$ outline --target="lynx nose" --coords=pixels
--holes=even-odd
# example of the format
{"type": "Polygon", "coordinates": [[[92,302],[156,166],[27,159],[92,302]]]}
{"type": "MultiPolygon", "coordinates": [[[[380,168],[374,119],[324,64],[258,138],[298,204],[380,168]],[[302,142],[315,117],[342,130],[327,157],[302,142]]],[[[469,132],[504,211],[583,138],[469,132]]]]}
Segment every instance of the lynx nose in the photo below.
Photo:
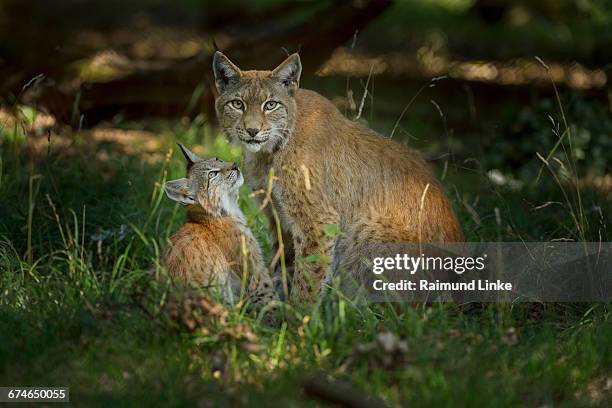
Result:
{"type": "Polygon", "coordinates": [[[235,171],[239,170],[238,166],[235,162],[231,168],[231,170],[235,170],[235,171]]]}
{"type": "Polygon", "coordinates": [[[258,134],[259,130],[260,129],[252,128],[247,128],[246,130],[249,135],[253,138],[258,134]]]}

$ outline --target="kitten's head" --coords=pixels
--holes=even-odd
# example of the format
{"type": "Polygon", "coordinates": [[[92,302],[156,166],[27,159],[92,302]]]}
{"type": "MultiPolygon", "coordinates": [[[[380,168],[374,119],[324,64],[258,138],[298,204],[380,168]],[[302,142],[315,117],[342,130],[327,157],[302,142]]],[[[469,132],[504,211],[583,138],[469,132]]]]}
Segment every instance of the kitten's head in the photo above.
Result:
{"type": "Polygon", "coordinates": [[[223,161],[216,158],[202,159],[182,145],[178,144],[187,161],[188,177],[166,182],[164,189],[169,198],[184,205],[200,206],[207,214],[214,216],[233,215],[242,214],[237,204],[239,186],[243,185],[243,177],[236,163],[223,161]]]}
{"type": "Polygon", "coordinates": [[[295,95],[298,88],[301,71],[301,63],[298,54],[293,54],[272,71],[242,71],[223,54],[217,51],[214,56],[213,65],[216,87],[219,95],[216,100],[216,110],[218,119],[226,134],[233,142],[240,143],[247,150],[253,152],[272,152],[282,146],[293,131],[295,125],[296,111],[295,95]]]}

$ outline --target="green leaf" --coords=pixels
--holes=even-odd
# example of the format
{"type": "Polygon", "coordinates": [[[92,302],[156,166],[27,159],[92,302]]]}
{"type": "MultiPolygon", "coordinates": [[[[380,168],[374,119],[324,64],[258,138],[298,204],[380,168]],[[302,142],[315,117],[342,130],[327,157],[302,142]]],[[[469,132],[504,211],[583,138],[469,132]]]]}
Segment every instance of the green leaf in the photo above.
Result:
{"type": "Polygon", "coordinates": [[[337,224],[326,224],[324,228],[324,232],[326,236],[331,237],[335,237],[341,234],[341,230],[337,224]]]}

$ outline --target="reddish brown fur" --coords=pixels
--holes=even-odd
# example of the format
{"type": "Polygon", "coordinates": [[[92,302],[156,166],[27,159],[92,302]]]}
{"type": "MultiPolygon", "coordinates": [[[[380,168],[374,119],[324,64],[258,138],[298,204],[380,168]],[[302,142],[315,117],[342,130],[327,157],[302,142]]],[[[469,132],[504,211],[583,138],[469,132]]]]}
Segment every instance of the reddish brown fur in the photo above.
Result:
{"type": "Polygon", "coordinates": [[[196,157],[196,161],[190,164],[189,178],[176,180],[166,183],[165,190],[170,198],[189,205],[188,220],[170,239],[170,244],[164,257],[164,263],[170,276],[184,283],[193,282],[206,287],[210,286],[220,290],[229,302],[236,301],[241,292],[244,275],[245,282],[245,296],[256,308],[275,299],[276,295],[258,244],[247,225],[243,215],[236,202],[238,186],[242,183],[242,179],[233,163],[227,163],[216,159],[205,161],[196,157]]]}
{"type": "MultiPolygon", "coordinates": [[[[460,226],[443,191],[418,153],[376,133],[360,124],[346,119],[327,99],[312,91],[299,90],[296,98],[298,116],[294,133],[287,146],[277,152],[272,161],[278,180],[278,186],[275,190],[275,202],[279,202],[286,220],[293,225],[297,258],[311,254],[330,255],[335,241],[322,232],[326,224],[338,224],[347,235],[347,242],[355,244],[366,241],[381,242],[450,242],[464,240],[460,226]],[[309,170],[310,190],[306,189],[302,165],[309,170]]],[[[319,291],[324,269],[317,264],[304,264],[300,270],[313,278],[294,279],[293,297],[298,300],[310,299],[313,292],[319,291]]],[[[345,256],[358,256],[350,248],[343,252],[345,256]]]]}
{"type": "MultiPolygon", "coordinates": [[[[288,228],[293,238],[296,261],[308,255],[321,255],[329,260],[336,256],[355,259],[360,245],[365,242],[443,242],[464,241],[463,233],[443,190],[418,152],[381,135],[357,122],[346,119],[329,100],[313,91],[298,89],[273,96],[282,101],[288,112],[286,125],[289,129],[283,141],[272,152],[244,150],[246,180],[256,189],[265,188],[269,169],[274,168],[276,178],[273,191],[274,202],[279,207],[284,226],[288,228]],[[335,239],[324,234],[326,224],[337,224],[345,234],[343,253],[339,253],[335,239]]],[[[327,268],[319,263],[300,262],[293,279],[292,300],[299,302],[312,299],[320,290],[327,268]]],[[[247,86],[261,87],[275,80],[269,71],[242,71],[231,92],[241,91],[244,99],[247,86]]],[[[237,131],[233,127],[240,118],[224,121],[223,104],[228,97],[218,99],[217,109],[222,124],[230,136],[237,131]]],[[[278,91],[274,89],[259,90],[259,95],[278,91]]],[[[343,259],[341,263],[351,265],[351,260],[343,259]]]]}
{"type": "Polygon", "coordinates": [[[250,276],[259,275],[260,279],[248,279],[249,284],[247,288],[249,294],[257,295],[258,289],[269,291],[270,296],[259,299],[250,299],[255,303],[273,300],[272,283],[265,269],[258,244],[246,226],[238,223],[231,217],[204,217],[190,210],[189,220],[170,239],[171,243],[163,260],[170,275],[184,282],[196,282],[205,286],[216,285],[221,281],[229,280],[232,287],[239,290],[242,280],[244,256],[242,250],[241,236],[244,236],[247,250],[247,271],[250,276]]]}

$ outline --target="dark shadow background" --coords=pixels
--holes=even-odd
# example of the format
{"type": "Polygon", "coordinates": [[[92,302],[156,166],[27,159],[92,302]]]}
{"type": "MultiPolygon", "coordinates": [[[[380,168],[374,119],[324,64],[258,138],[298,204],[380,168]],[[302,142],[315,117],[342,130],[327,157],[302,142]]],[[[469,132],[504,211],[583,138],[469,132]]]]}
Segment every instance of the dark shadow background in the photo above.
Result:
{"type": "Polygon", "coordinates": [[[600,175],[608,171],[602,152],[610,149],[612,96],[610,90],[612,51],[612,3],[608,0],[517,1],[499,0],[445,0],[265,1],[143,0],[111,1],[75,0],[4,0],[0,5],[0,101],[6,106],[25,103],[52,114],[60,123],[86,128],[108,120],[120,121],[148,117],[194,117],[203,112],[209,121],[214,121],[210,63],[215,48],[221,49],[242,67],[271,68],[289,52],[300,51],[304,66],[303,85],[320,91],[335,101],[349,117],[359,117],[387,135],[418,140],[426,137],[432,158],[452,151],[465,157],[482,156],[488,149],[517,151],[491,154],[486,167],[519,167],[535,149],[551,147],[547,114],[557,115],[550,78],[556,83],[578,128],[574,135],[584,157],[591,155],[590,168],[600,175]],[[446,78],[423,91],[399,120],[402,111],[423,86],[436,77],[446,78]],[[536,56],[550,68],[547,72],[536,56]]]}

